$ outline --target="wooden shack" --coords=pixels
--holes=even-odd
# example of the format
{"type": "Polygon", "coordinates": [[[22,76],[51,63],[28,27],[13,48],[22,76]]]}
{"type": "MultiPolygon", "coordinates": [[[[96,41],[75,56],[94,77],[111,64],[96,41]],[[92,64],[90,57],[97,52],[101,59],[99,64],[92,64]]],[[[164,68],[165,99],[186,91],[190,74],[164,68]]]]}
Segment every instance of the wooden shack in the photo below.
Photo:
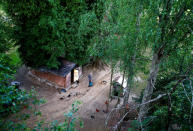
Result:
{"type": "Polygon", "coordinates": [[[40,68],[35,70],[35,69],[31,71],[32,73],[33,74],[42,79],[45,79],[61,87],[68,88],[70,87],[72,83],[78,81],[80,77],[82,74],[82,69],[81,67],[77,67],[75,63],[67,61],[68,60],[60,59],[60,62],[61,64],[58,69],[48,69],[44,67],[40,68]]]}

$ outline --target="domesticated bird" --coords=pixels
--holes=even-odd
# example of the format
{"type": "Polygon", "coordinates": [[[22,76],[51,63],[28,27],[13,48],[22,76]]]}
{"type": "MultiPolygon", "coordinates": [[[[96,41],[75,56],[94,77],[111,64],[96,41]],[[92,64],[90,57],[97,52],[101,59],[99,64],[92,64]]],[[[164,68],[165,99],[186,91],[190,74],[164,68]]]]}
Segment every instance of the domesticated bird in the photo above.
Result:
{"type": "Polygon", "coordinates": [[[60,100],[63,100],[64,98],[65,97],[60,97],[60,100]]]}
{"type": "Polygon", "coordinates": [[[94,115],[91,115],[91,118],[94,119],[95,119],[94,115]]]}
{"type": "Polygon", "coordinates": [[[97,109],[96,108],[96,112],[99,112],[101,110],[97,109]]]}

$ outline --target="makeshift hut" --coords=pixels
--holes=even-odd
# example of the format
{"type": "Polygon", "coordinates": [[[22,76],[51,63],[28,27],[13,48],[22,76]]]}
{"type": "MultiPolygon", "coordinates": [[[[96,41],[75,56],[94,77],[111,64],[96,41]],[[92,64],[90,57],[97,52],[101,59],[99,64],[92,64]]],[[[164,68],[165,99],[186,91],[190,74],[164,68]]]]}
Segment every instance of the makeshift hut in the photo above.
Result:
{"type": "Polygon", "coordinates": [[[33,74],[40,78],[45,79],[61,87],[68,88],[70,87],[73,82],[79,81],[79,79],[82,74],[82,68],[77,66],[75,63],[67,61],[68,60],[60,59],[60,63],[61,63],[58,69],[48,69],[44,67],[34,70],[31,71],[32,73],[33,74]]]}

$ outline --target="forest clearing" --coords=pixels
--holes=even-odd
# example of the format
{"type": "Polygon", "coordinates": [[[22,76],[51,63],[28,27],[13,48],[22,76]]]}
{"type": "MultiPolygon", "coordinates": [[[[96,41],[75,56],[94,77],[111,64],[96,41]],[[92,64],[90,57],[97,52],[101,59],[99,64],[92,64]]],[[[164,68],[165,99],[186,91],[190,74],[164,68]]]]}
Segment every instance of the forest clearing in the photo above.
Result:
{"type": "MultiPolygon", "coordinates": [[[[83,75],[78,86],[79,87],[69,89],[67,92],[59,94],[58,90],[57,90],[52,87],[45,87],[45,85],[37,81],[33,81],[28,75],[28,71],[30,71],[25,67],[24,66],[20,68],[17,75],[16,76],[16,80],[22,82],[22,84],[21,88],[29,90],[31,87],[35,87],[36,92],[40,99],[43,98],[46,100],[46,103],[41,105],[38,107],[42,114],[41,120],[42,119],[46,121],[44,122],[51,122],[55,120],[59,120],[58,121],[63,123],[64,119],[63,113],[66,112],[67,113],[71,108],[71,106],[75,100],[78,100],[82,102],[80,109],[77,113],[82,120],[84,121],[85,125],[83,129],[80,130],[82,130],[89,131],[93,129],[97,130],[95,131],[102,130],[100,131],[107,130],[105,127],[104,122],[105,124],[105,118],[107,117],[107,113],[103,112],[106,110],[106,106],[105,101],[108,100],[109,89],[110,75],[110,71],[108,67],[104,70],[95,70],[93,74],[93,83],[94,83],[93,87],[88,87],[88,80],[87,76],[91,71],[92,73],[92,68],[86,67],[85,67],[83,75]],[[108,83],[103,84],[102,81],[106,81],[108,83]],[[96,109],[100,110],[98,111],[100,112],[96,112],[96,109]],[[95,116],[92,119],[91,116],[95,116]],[[78,95],[73,95],[76,94],[78,95]]],[[[36,117],[32,117],[27,124],[33,127],[38,121],[36,117]]],[[[110,104],[109,110],[113,109],[117,102],[117,99],[113,99],[110,103],[110,104]]],[[[135,94],[131,93],[130,97],[129,102],[133,102],[132,97],[136,98],[138,96],[135,94]]],[[[120,73],[116,73],[114,77],[120,76],[120,73]]]]}
{"type": "Polygon", "coordinates": [[[193,131],[193,38],[193,0],[81,0],[0,0],[0,131],[193,131]]]}

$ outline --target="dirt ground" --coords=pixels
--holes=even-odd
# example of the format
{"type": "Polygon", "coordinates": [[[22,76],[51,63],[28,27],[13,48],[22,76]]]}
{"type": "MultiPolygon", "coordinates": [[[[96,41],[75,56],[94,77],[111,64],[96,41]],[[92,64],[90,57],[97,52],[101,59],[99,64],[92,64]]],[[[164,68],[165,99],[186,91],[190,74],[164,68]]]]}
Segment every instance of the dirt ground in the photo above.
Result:
{"type": "MultiPolygon", "coordinates": [[[[33,86],[34,86],[40,98],[42,98],[46,99],[46,103],[41,105],[38,107],[42,113],[42,119],[47,120],[45,121],[50,122],[56,120],[60,122],[64,121],[64,112],[66,113],[71,109],[71,105],[72,105],[74,101],[78,100],[82,102],[82,103],[79,110],[77,114],[84,122],[84,128],[78,130],[85,131],[105,131],[105,125],[104,125],[107,114],[102,111],[106,109],[105,101],[108,99],[109,90],[110,76],[110,71],[107,67],[106,70],[104,70],[98,71],[100,70],[93,70],[87,67],[83,68],[83,75],[80,80],[78,87],[74,88],[72,88],[66,92],[64,93],[59,94],[57,90],[53,88],[49,88],[44,86],[45,85],[40,84],[35,81],[31,81],[27,74],[28,70],[24,67],[20,68],[16,76],[16,80],[21,82],[22,83],[22,87],[28,90],[29,89],[33,86]],[[88,79],[87,77],[90,72],[92,75],[93,83],[94,83],[93,87],[88,87],[88,79]],[[107,83],[106,84],[102,84],[101,81],[106,81],[107,83]],[[95,118],[93,120],[91,117],[92,114],[95,118]],[[96,112],[96,109],[100,110],[98,111],[100,112],[96,112]],[[60,99],[62,97],[65,99],[60,99]]],[[[29,125],[33,126],[36,121],[38,121],[37,117],[32,117],[28,122],[29,125]]],[[[110,110],[114,107],[117,101],[118,100],[112,100],[110,104],[110,110]]],[[[117,76],[116,74],[115,77],[117,76]]]]}

